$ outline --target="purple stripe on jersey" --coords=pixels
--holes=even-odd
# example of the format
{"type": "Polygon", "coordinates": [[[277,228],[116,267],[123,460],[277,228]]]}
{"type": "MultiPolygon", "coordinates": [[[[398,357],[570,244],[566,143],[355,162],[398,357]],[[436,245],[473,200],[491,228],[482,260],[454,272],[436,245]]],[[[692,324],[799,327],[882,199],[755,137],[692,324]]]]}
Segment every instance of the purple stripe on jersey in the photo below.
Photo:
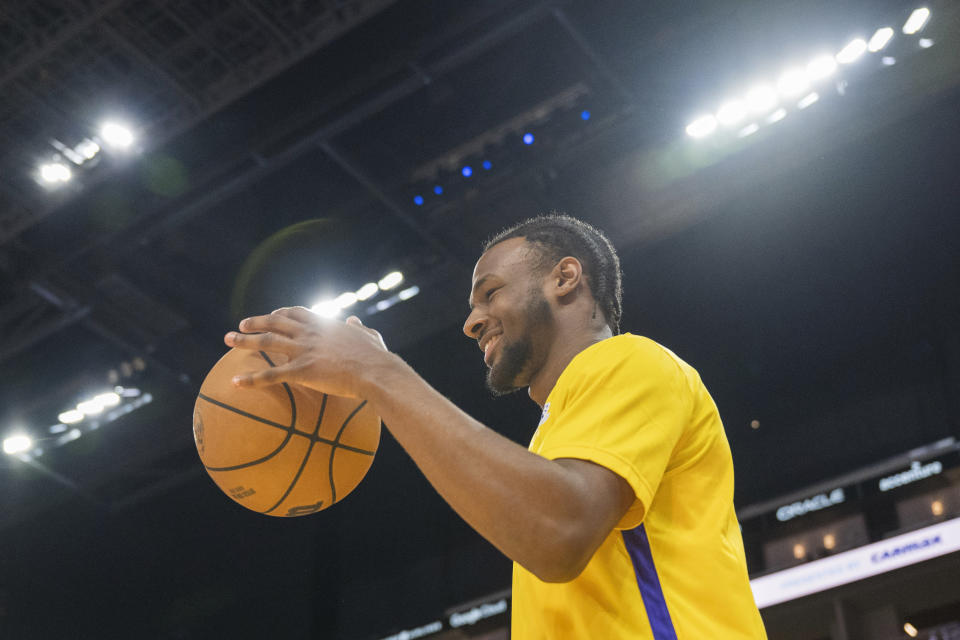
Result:
{"type": "Polygon", "coordinates": [[[631,530],[626,530],[622,532],[626,548],[632,560],[640,592],[655,640],[677,640],[677,636],[667,607],[653,560],[648,538],[643,524],[631,530]]]}

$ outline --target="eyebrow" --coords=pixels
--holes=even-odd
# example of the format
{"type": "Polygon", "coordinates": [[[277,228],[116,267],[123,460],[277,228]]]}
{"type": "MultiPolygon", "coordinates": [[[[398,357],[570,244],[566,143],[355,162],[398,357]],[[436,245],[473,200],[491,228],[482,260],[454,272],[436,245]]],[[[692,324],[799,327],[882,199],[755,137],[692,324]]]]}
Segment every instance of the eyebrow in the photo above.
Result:
{"type": "Polygon", "coordinates": [[[475,294],[483,285],[488,279],[492,277],[492,274],[486,274],[477,281],[472,288],[471,293],[468,299],[468,305],[470,310],[473,310],[475,306],[473,300],[475,294]]]}

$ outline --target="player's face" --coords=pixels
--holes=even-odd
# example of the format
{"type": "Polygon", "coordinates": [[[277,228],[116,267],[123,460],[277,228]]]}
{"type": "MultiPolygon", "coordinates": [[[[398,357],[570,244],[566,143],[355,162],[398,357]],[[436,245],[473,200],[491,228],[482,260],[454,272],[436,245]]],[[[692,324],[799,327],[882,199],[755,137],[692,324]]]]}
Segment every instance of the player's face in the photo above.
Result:
{"type": "Polygon", "coordinates": [[[477,340],[484,353],[484,360],[488,367],[487,386],[494,394],[502,395],[525,387],[544,361],[553,325],[552,310],[542,291],[542,279],[533,273],[530,249],[523,238],[514,238],[494,246],[482,256],[475,267],[470,301],[472,309],[463,327],[466,335],[477,340]]]}

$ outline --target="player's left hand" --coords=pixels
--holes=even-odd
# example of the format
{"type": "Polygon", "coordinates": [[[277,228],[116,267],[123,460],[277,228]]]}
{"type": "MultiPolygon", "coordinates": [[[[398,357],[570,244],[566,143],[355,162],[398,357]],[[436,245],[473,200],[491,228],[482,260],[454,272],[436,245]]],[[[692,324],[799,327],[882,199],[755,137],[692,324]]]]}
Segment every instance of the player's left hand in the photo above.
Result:
{"type": "Polygon", "coordinates": [[[246,318],[239,323],[240,332],[228,332],[223,340],[229,347],[282,353],[288,356],[288,362],[262,371],[238,374],[232,381],[238,386],[249,387],[292,382],[329,394],[347,397],[360,397],[364,379],[389,361],[389,353],[381,336],[377,331],[364,327],[358,317],[351,316],[343,323],[326,319],[303,307],[280,308],[268,315],[246,318]]]}

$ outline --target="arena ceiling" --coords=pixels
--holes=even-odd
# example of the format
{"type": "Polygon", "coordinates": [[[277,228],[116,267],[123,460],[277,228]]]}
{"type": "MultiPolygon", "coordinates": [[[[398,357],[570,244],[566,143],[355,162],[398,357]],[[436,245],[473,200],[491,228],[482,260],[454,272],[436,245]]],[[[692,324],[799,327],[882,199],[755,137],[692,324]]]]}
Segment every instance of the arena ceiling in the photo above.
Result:
{"type": "Polygon", "coordinates": [[[355,0],[299,2],[75,2],[0,3],[0,428],[36,431],[42,456],[3,462],[0,530],[24,549],[5,558],[7,568],[36,568],[26,585],[0,581],[8,613],[21,592],[64,597],[87,580],[119,598],[118,579],[138,585],[153,571],[164,589],[181,589],[148,624],[162,637],[191,637],[252,605],[251,586],[223,592],[211,576],[189,584],[180,562],[230,576],[229,554],[241,554],[255,565],[251,577],[293,572],[267,601],[312,630],[336,629],[339,637],[364,637],[504,585],[505,568],[470,574],[476,563],[498,557],[443,505],[388,435],[369,479],[336,521],[324,515],[296,523],[252,522],[218,494],[198,464],[190,427],[192,403],[204,374],[224,350],[220,336],[244,315],[318,301],[400,269],[420,295],[383,311],[357,307],[396,349],[457,403],[523,443],[537,414],[527,398],[485,399],[475,349],[458,334],[470,271],[483,239],[506,224],[545,210],[564,209],[606,228],[623,255],[626,276],[626,328],[661,340],[700,369],[725,418],[738,467],[738,504],[753,502],[956,431],[957,340],[955,183],[960,13],[950,2],[931,2],[930,47],[898,50],[896,65],[848,73],[824,91],[821,103],[743,140],[697,144],[683,133],[690,118],[748,78],[770,76],[780,64],[904,18],[913,9],[898,2],[801,3],[571,1],[458,3],[355,0]],[[94,390],[120,383],[150,393],[153,401],[71,441],[48,431],[60,413],[94,390]],[[55,189],[38,179],[37,166],[93,138],[105,116],[130,122],[137,139],[127,153],[107,150],[72,166],[73,179],[55,189]],[[337,548],[337,555],[306,551],[305,561],[279,550],[252,556],[277,540],[337,548]],[[335,605],[390,594],[382,613],[335,605]],[[401,594],[404,579],[448,586],[401,594]],[[91,579],[85,545],[105,561],[91,579]],[[57,565],[69,576],[62,587],[52,586],[57,565]],[[192,544],[221,545],[218,551],[182,550],[192,544]],[[335,587],[321,580],[325,571],[340,577],[335,587]]]}

